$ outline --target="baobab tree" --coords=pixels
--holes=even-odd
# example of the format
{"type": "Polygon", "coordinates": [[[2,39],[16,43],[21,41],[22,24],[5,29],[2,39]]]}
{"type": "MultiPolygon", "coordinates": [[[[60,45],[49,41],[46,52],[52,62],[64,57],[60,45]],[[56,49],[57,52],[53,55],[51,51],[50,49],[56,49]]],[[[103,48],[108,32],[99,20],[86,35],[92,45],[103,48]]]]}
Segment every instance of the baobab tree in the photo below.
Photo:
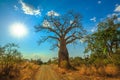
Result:
{"type": "Polygon", "coordinates": [[[45,33],[45,37],[44,35],[43,38],[40,39],[39,43],[41,43],[49,39],[53,39],[51,40],[55,41],[54,46],[55,47],[57,46],[59,50],[58,53],[58,66],[61,67],[62,67],[62,63],[65,62],[65,66],[66,64],[67,68],[70,68],[69,55],[67,47],[68,44],[76,42],[81,39],[85,31],[84,29],[83,31],[83,28],[81,24],[81,18],[82,18],[80,14],[79,13],[75,13],[71,11],[63,15],[55,16],[55,14],[53,13],[49,16],[45,16],[43,20],[42,24],[35,26],[35,28],[37,32],[41,32],[45,33]]]}

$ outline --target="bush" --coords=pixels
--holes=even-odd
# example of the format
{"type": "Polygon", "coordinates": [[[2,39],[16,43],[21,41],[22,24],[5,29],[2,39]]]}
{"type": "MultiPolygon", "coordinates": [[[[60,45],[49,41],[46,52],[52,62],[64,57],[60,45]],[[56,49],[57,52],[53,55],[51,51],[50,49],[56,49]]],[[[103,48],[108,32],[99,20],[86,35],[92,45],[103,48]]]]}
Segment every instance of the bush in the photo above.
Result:
{"type": "Polygon", "coordinates": [[[80,57],[76,57],[74,58],[70,58],[70,63],[71,61],[72,66],[81,66],[79,65],[84,64],[84,60],[80,57]]]}
{"type": "Polygon", "coordinates": [[[97,73],[97,68],[95,66],[91,65],[90,71],[91,69],[91,74],[92,74],[96,75],[97,73]]]}
{"type": "Polygon", "coordinates": [[[118,75],[119,72],[119,68],[116,66],[112,64],[108,64],[105,68],[105,71],[108,76],[114,76],[118,75]]]}
{"type": "Polygon", "coordinates": [[[98,75],[103,76],[105,76],[106,75],[105,70],[103,66],[102,66],[100,67],[99,67],[97,71],[98,75]]]}
{"type": "Polygon", "coordinates": [[[10,43],[2,47],[0,47],[0,69],[1,67],[0,72],[0,79],[4,80],[8,80],[10,78],[11,79],[15,78],[19,76],[19,70],[18,63],[22,62],[21,61],[21,57],[22,57],[20,52],[18,52],[17,48],[18,46],[13,43],[10,43]],[[3,78],[5,79],[2,79],[3,78]]]}

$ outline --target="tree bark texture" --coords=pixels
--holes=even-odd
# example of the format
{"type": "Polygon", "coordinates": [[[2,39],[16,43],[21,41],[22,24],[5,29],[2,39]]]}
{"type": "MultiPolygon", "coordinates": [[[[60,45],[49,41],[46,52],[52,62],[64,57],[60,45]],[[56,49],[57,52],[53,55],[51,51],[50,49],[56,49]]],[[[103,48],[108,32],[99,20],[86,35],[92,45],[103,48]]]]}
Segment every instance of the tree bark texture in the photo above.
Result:
{"type": "Polygon", "coordinates": [[[66,46],[66,42],[65,39],[61,39],[60,41],[60,45],[58,55],[58,66],[60,67],[64,67],[64,66],[68,68],[70,67],[69,58],[69,54],[66,46]],[[64,63],[64,64],[63,65],[63,63],[64,63]]]}

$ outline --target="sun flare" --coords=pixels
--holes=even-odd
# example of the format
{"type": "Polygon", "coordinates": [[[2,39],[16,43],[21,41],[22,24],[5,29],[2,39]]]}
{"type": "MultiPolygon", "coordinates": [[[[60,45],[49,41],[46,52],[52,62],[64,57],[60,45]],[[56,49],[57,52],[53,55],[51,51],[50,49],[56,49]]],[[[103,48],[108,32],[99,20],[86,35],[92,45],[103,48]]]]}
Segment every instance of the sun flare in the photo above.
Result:
{"type": "Polygon", "coordinates": [[[10,26],[10,31],[11,35],[15,37],[20,37],[18,38],[26,36],[28,32],[28,31],[25,25],[21,23],[15,23],[10,26]]]}

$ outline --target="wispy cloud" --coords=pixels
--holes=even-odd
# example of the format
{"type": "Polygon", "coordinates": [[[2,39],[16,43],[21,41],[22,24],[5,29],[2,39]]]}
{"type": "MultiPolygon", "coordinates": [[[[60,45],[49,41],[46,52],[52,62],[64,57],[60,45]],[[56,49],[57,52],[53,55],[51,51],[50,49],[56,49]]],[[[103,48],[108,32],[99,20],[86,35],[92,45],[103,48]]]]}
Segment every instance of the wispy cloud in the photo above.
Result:
{"type": "Polygon", "coordinates": [[[15,5],[13,6],[15,10],[16,10],[20,9],[15,5]]]}
{"type": "Polygon", "coordinates": [[[50,11],[48,11],[47,14],[49,16],[59,16],[61,15],[56,12],[52,10],[50,11]]]}
{"type": "Polygon", "coordinates": [[[98,1],[98,4],[101,4],[101,1],[98,1]]]}
{"type": "Polygon", "coordinates": [[[42,27],[50,27],[50,23],[46,20],[44,20],[42,25],[44,26],[42,27]]]}
{"type": "Polygon", "coordinates": [[[32,15],[41,15],[40,9],[36,9],[32,6],[25,3],[21,0],[20,1],[21,6],[22,4],[22,9],[25,14],[32,15]]]}
{"type": "Polygon", "coordinates": [[[115,10],[113,11],[117,12],[120,12],[120,5],[117,4],[115,10]]]}
{"type": "Polygon", "coordinates": [[[90,19],[91,21],[96,22],[96,17],[94,17],[90,19]]]}

